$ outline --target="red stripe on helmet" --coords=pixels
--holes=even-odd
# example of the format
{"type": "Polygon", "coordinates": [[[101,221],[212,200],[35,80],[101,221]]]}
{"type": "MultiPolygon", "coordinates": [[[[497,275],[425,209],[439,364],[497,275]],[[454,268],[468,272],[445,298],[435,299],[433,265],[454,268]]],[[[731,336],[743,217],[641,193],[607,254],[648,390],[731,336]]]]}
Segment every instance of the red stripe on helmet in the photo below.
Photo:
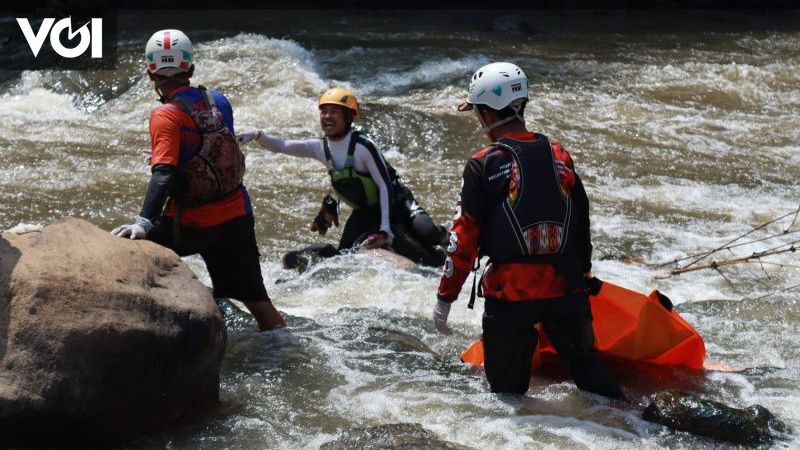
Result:
{"type": "Polygon", "coordinates": [[[170,36],[170,32],[165,32],[164,35],[163,44],[163,48],[166,49],[170,49],[171,45],[170,36]]]}

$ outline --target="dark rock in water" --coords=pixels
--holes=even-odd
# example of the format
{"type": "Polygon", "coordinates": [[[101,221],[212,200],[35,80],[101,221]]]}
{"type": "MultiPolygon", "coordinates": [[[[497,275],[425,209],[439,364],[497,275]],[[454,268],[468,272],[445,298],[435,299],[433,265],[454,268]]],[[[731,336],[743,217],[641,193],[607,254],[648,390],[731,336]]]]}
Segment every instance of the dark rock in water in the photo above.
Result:
{"type": "Polygon", "coordinates": [[[215,301],[224,318],[227,327],[233,329],[247,329],[252,330],[256,322],[254,317],[249,313],[244,311],[234,304],[228,298],[215,298],[215,301]]]}
{"type": "Polygon", "coordinates": [[[654,422],[676,430],[689,432],[698,435],[743,444],[762,444],[771,442],[788,431],[786,425],[764,407],[757,405],[741,409],[734,408],[715,401],[702,399],[691,393],[672,391],[658,393],[642,413],[643,420],[654,422]]]}
{"type": "Polygon", "coordinates": [[[423,342],[419,338],[403,332],[384,328],[374,327],[368,327],[369,336],[366,341],[379,343],[389,349],[400,352],[414,352],[433,353],[431,349],[423,342]]]}
{"type": "Polygon", "coordinates": [[[151,242],[118,238],[83,220],[63,219],[38,232],[19,235],[5,232],[0,239],[0,441],[6,443],[58,442],[59,447],[76,442],[83,444],[118,439],[163,427],[218,400],[220,367],[227,337],[223,319],[208,290],[174,252],[151,242]]]}
{"type": "MultiPolygon", "coordinates": [[[[246,310],[244,305],[238,306],[231,300],[227,298],[214,298],[215,301],[224,318],[227,327],[229,331],[233,331],[251,333],[257,328],[255,318],[246,310]]],[[[319,325],[312,320],[307,318],[295,316],[283,313],[284,320],[286,321],[288,327],[294,330],[303,331],[318,329],[319,325]]]]}
{"type": "Polygon", "coordinates": [[[284,269],[296,269],[299,273],[303,273],[311,266],[317,263],[324,258],[334,257],[338,252],[337,248],[330,244],[320,243],[305,247],[301,249],[287,252],[282,258],[282,262],[284,269]]]}
{"type": "Polygon", "coordinates": [[[520,36],[524,36],[532,34],[534,31],[527,20],[519,17],[509,15],[496,18],[491,22],[492,31],[498,33],[520,36]]]}
{"type": "Polygon", "coordinates": [[[437,439],[433,434],[418,424],[401,423],[351,429],[334,441],[321,445],[321,450],[383,449],[401,449],[406,450],[421,449],[457,449],[464,448],[437,439]]]}

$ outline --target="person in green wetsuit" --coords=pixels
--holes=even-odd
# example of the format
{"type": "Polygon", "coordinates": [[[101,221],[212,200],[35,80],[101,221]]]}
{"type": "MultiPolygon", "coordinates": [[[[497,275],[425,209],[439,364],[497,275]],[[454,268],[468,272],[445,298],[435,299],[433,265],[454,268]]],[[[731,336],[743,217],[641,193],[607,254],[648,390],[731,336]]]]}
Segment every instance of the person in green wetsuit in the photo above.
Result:
{"type": "MultiPolygon", "coordinates": [[[[388,164],[375,144],[364,133],[354,130],[351,124],[359,118],[358,102],[354,92],[344,88],[334,88],[324,92],[319,101],[320,124],[324,134],[322,138],[302,140],[285,140],[271,136],[261,131],[249,131],[238,134],[237,138],[242,145],[254,140],[270,151],[319,160],[328,170],[332,186],[341,200],[350,205],[354,210],[345,224],[338,248],[330,246],[318,247],[320,256],[332,256],[343,250],[360,245],[366,248],[388,248],[419,263],[435,266],[443,264],[446,254],[445,249],[450,235],[444,227],[435,224],[428,214],[416,201],[412,193],[400,180],[394,169],[388,164]]],[[[321,233],[330,226],[330,219],[321,214],[316,220],[321,233]]]]}

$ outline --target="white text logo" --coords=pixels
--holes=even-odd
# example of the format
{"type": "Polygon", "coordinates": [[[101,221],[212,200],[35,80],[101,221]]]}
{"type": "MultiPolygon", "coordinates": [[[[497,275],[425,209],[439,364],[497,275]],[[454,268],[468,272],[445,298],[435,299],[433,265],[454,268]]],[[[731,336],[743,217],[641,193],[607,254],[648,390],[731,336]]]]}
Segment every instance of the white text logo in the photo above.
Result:
{"type": "Polygon", "coordinates": [[[37,57],[49,32],[51,45],[55,52],[64,58],[75,58],[83,54],[91,45],[91,58],[102,58],[102,19],[94,18],[73,32],[71,18],[65,18],[56,22],[54,18],[45,18],[38,32],[34,33],[32,27],[27,18],[17,18],[20,27],[35,57],[37,57]],[[68,39],[72,40],[74,36],[80,35],[80,42],[74,47],[68,48],[63,45],[60,39],[60,34],[64,29],[68,29],[68,39]],[[91,32],[88,28],[91,23],[91,32]]]}

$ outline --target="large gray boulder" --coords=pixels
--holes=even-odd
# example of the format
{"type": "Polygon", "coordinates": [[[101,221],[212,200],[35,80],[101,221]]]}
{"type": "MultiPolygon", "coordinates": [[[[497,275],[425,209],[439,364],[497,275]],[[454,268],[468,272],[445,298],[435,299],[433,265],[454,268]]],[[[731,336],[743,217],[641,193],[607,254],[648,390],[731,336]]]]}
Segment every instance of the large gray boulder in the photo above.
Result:
{"type": "Polygon", "coordinates": [[[85,221],[68,217],[38,231],[19,235],[7,232],[0,239],[0,443],[76,439],[82,442],[122,438],[167,425],[193,411],[218,400],[220,367],[226,341],[225,323],[210,293],[174,252],[150,242],[121,239],[85,221]]]}

